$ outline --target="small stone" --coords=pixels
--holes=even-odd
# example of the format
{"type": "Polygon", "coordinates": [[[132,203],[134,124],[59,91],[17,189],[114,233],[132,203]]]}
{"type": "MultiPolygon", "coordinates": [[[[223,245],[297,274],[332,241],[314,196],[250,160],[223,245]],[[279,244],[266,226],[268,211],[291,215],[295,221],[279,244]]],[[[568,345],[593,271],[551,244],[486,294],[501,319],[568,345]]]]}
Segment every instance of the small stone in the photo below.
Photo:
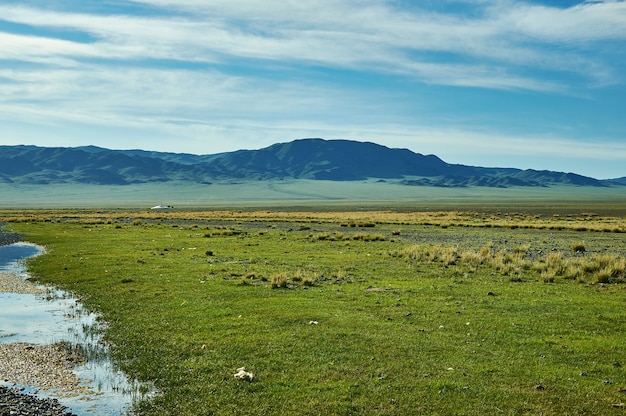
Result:
{"type": "Polygon", "coordinates": [[[234,377],[239,380],[242,381],[252,382],[254,378],[254,374],[245,370],[245,366],[237,369],[237,373],[234,374],[234,377]]]}

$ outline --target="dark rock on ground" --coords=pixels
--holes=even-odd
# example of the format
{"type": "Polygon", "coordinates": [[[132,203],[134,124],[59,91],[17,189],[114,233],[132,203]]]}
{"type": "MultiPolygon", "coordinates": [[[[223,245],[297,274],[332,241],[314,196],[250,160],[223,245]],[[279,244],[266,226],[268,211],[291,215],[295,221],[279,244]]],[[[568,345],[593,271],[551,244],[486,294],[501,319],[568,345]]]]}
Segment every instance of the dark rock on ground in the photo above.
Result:
{"type": "Polygon", "coordinates": [[[23,394],[19,389],[0,386],[0,416],[76,416],[68,410],[55,399],[48,399],[38,398],[27,394],[23,394]]]}
{"type": "Polygon", "coordinates": [[[5,245],[6,245],[18,242],[21,240],[21,236],[18,234],[12,233],[2,230],[2,224],[0,224],[0,246],[5,245]]]}

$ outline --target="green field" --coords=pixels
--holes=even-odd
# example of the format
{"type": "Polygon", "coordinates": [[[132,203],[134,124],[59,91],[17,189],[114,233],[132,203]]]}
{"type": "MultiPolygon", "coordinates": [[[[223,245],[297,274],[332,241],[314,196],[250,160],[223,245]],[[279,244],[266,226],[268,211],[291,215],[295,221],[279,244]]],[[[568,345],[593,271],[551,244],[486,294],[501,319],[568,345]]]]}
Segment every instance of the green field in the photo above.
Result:
{"type": "MultiPolygon", "coordinates": [[[[408,210],[414,202],[395,205],[396,210],[355,210],[346,204],[336,211],[330,203],[318,210],[277,211],[273,209],[217,211],[192,209],[159,214],[145,210],[4,210],[0,214],[10,230],[25,234],[28,240],[46,246],[47,253],[28,262],[33,277],[76,293],[88,308],[98,311],[109,325],[105,339],[111,343],[115,362],[132,377],[153,381],[162,394],[137,406],[138,415],[345,415],[350,414],[507,415],[624,414],[626,379],[626,221],[621,200],[568,203],[565,198],[531,200],[525,207],[509,201],[506,209],[498,209],[495,200],[474,200],[461,211],[435,210],[435,196],[430,211],[408,210]],[[242,366],[255,375],[252,382],[239,381],[232,375],[242,366]],[[601,215],[594,209],[603,207],[610,213],[601,215]]],[[[442,199],[440,206],[459,203],[442,199]]]]}

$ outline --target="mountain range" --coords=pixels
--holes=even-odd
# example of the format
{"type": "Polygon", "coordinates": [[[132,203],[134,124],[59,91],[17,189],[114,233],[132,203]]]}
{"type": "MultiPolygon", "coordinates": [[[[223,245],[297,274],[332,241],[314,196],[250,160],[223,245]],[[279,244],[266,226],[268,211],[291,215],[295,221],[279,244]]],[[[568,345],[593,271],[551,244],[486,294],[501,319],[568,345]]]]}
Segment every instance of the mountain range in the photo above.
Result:
{"type": "Polygon", "coordinates": [[[0,183],[35,184],[78,183],[104,185],[119,185],[176,181],[205,184],[254,180],[304,179],[338,181],[357,181],[375,179],[414,186],[463,187],[475,186],[496,187],[511,187],[515,186],[542,187],[561,184],[599,187],[626,186],[626,177],[609,180],[600,180],[572,173],[512,168],[486,168],[447,163],[433,155],[425,155],[405,149],[393,149],[374,143],[345,140],[301,139],[290,142],[275,144],[259,150],[246,150],[206,155],[159,152],[140,150],[112,150],[94,146],[72,147],[41,147],[24,145],[12,146],[0,146],[0,183]]]}

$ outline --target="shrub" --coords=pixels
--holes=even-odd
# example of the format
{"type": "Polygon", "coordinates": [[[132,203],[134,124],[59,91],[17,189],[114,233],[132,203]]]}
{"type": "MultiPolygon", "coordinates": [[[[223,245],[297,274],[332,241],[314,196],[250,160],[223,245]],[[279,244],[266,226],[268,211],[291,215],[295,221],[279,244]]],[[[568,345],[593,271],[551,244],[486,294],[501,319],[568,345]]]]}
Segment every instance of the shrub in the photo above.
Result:
{"type": "Polygon", "coordinates": [[[552,270],[546,270],[541,273],[541,275],[542,281],[545,283],[553,283],[555,280],[555,272],[552,270]]]}
{"type": "Polygon", "coordinates": [[[611,269],[607,268],[599,270],[594,274],[595,279],[597,283],[610,283],[612,279],[612,273],[611,269]]]}
{"type": "Polygon", "coordinates": [[[384,241],[385,239],[384,235],[380,234],[357,233],[356,233],[355,233],[352,238],[353,240],[372,241],[384,241]]]}
{"type": "Polygon", "coordinates": [[[524,257],[528,252],[530,249],[530,244],[523,244],[525,245],[521,245],[513,249],[513,253],[520,257],[524,257]]]}
{"type": "Polygon", "coordinates": [[[457,248],[455,247],[442,247],[438,255],[441,262],[445,265],[451,265],[455,264],[458,258],[459,258],[457,248]]]}
{"type": "Polygon", "coordinates": [[[492,253],[493,243],[487,243],[487,244],[480,248],[479,253],[480,257],[484,260],[482,261],[485,262],[491,259],[492,255],[492,253]]]}
{"type": "Polygon", "coordinates": [[[626,259],[607,255],[599,255],[592,258],[596,264],[596,269],[594,276],[598,283],[611,283],[617,281],[623,281],[626,277],[626,259]]]}
{"type": "Polygon", "coordinates": [[[306,277],[306,273],[301,270],[302,269],[297,269],[295,273],[293,275],[292,280],[295,282],[301,282],[306,277]]]}
{"type": "Polygon", "coordinates": [[[347,273],[344,269],[340,268],[333,274],[333,277],[338,280],[342,280],[346,278],[347,274],[347,273]]]}
{"type": "Polygon", "coordinates": [[[585,247],[584,242],[574,242],[571,247],[574,252],[580,253],[584,253],[585,251],[585,247]]]}
{"type": "Polygon", "coordinates": [[[570,259],[565,261],[563,272],[563,278],[567,280],[574,280],[579,279],[583,277],[582,268],[577,264],[570,259]]]}
{"type": "Polygon", "coordinates": [[[470,266],[474,266],[475,267],[481,265],[483,262],[483,258],[479,253],[469,250],[467,250],[462,252],[460,256],[461,260],[461,262],[470,266]]]}
{"type": "Polygon", "coordinates": [[[289,287],[288,286],[288,280],[287,276],[283,273],[279,273],[281,274],[276,274],[270,277],[270,284],[272,289],[285,288],[289,287]]]}
{"type": "Polygon", "coordinates": [[[331,238],[331,237],[330,233],[326,232],[322,232],[324,233],[319,233],[314,235],[310,235],[310,237],[314,240],[321,240],[319,241],[330,240],[331,238]]]}

